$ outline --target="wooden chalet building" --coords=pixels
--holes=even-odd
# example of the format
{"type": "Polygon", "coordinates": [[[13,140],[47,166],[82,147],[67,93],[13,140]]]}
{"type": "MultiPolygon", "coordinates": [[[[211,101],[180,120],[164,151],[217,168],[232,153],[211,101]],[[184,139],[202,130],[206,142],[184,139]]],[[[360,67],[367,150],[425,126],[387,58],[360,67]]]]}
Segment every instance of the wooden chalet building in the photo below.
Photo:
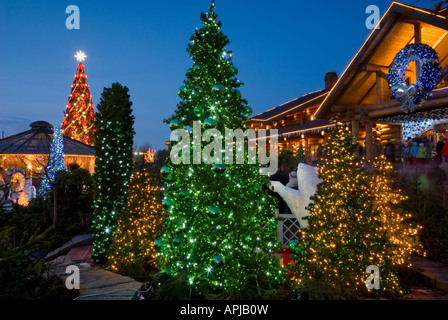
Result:
{"type": "MultiPolygon", "coordinates": [[[[374,29],[354,57],[334,86],[317,109],[313,116],[319,121],[327,120],[337,113],[342,115],[341,121],[350,124],[353,135],[363,148],[364,154],[367,160],[372,160],[382,152],[385,145],[389,139],[397,146],[401,146],[403,141],[409,137],[413,138],[424,136],[433,147],[440,135],[446,134],[448,127],[448,60],[448,21],[446,17],[446,12],[437,14],[428,10],[407,5],[397,2],[393,2],[381,19],[379,29],[374,29]],[[438,85],[430,94],[425,102],[415,111],[411,113],[404,113],[401,109],[402,104],[393,97],[388,86],[387,76],[391,65],[397,53],[407,45],[415,43],[421,43],[429,45],[437,52],[442,71],[438,85]]],[[[405,74],[405,79],[408,84],[416,83],[417,77],[420,73],[418,64],[411,62],[405,74]]],[[[400,157],[400,148],[396,148],[396,158],[400,157]]]]}
{"type": "MultiPolygon", "coordinates": [[[[335,72],[328,72],[325,77],[325,89],[305,95],[255,116],[251,120],[251,126],[256,129],[278,129],[279,150],[286,148],[295,152],[301,144],[306,152],[309,163],[316,159],[316,152],[318,147],[325,144],[326,132],[334,127],[329,120],[336,115],[340,115],[340,121],[349,126],[352,133],[361,147],[357,152],[359,156],[365,156],[369,161],[382,153],[389,138],[396,146],[396,158],[400,156],[400,146],[407,137],[415,138],[424,136],[433,146],[438,138],[448,132],[448,67],[448,31],[447,10],[437,14],[431,11],[397,2],[393,2],[381,19],[379,29],[374,29],[339,78],[335,72]],[[398,52],[407,45],[414,43],[423,43],[432,47],[438,54],[442,72],[438,85],[416,112],[406,114],[401,109],[401,104],[391,94],[387,79],[389,68],[398,52]]],[[[405,74],[407,84],[415,83],[419,66],[411,61],[405,74]]]]}
{"type": "Polygon", "coordinates": [[[328,119],[315,119],[314,114],[320,106],[338,79],[336,72],[330,71],[325,76],[325,89],[310,93],[259,114],[251,118],[251,127],[255,129],[278,129],[278,142],[280,151],[286,149],[293,151],[295,155],[301,145],[309,161],[317,160],[317,150],[319,146],[324,146],[326,131],[331,129],[333,126],[328,119]]]}

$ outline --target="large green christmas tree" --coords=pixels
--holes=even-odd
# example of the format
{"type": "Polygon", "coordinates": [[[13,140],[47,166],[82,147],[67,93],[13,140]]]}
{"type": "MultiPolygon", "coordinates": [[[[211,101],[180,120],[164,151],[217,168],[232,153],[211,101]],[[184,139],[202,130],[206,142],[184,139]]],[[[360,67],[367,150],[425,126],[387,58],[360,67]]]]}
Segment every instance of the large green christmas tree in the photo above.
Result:
{"type": "MultiPolygon", "coordinates": [[[[276,248],[277,244],[274,216],[276,205],[275,200],[262,188],[268,181],[268,177],[260,175],[260,168],[258,164],[249,164],[247,150],[245,147],[245,162],[237,165],[235,160],[226,162],[213,160],[207,165],[203,156],[201,164],[174,164],[169,157],[161,172],[164,178],[165,188],[163,203],[168,213],[161,238],[156,241],[161,269],[169,275],[186,274],[190,287],[200,293],[204,290],[224,290],[235,297],[251,282],[255,283],[264,277],[274,278],[280,275],[277,261],[269,260],[269,252],[276,248]]],[[[194,127],[194,121],[201,121],[201,135],[206,129],[215,128],[224,136],[225,129],[245,129],[251,110],[238,88],[244,85],[236,79],[238,71],[232,64],[232,52],[225,48],[230,42],[221,30],[221,24],[214,10],[215,5],[213,1],[207,13],[200,13],[203,27],[195,30],[187,49],[194,63],[187,72],[184,84],[178,91],[182,100],[178,105],[174,115],[165,121],[170,124],[170,129],[194,127]]],[[[203,141],[189,150],[195,159],[210,144],[203,141]]],[[[194,131],[189,133],[192,142],[194,138],[194,131]]],[[[183,149],[187,154],[189,149],[183,149]]]]}
{"type": "Polygon", "coordinates": [[[128,88],[118,83],[114,83],[111,88],[105,88],[97,108],[95,127],[95,167],[94,182],[95,186],[94,207],[94,218],[92,222],[94,242],[93,256],[97,262],[105,262],[106,254],[112,239],[112,235],[117,227],[117,222],[123,211],[128,198],[128,185],[133,166],[133,137],[135,133],[133,128],[134,120],[132,113],[132,104],[128,92],[128,88]]]}
{"type": "Polygon", "coordinates": [[[375,162],[372,172],[361,169],[360,160],[353,156],[356,145],[352,143],[353,138],[347,127],[340,125],[328,137],[324,162],[319,168],[319,176],[323,181],[318,187],[317,192],[308,207],[310,214],[307,218],[309,222],[308,228],[304,230],[302,236],[303,254],[295,267],[297,281],[304,287],[309,287],[311,282],[328,285],[335,292],[352,298],[361,295],[372,294],[399,295],[402,291],[397,275],[398,267],[410,264],[408,258],[415,248],[415,238],[418,228],[408,223],[409,215],[396,206],[404,199],[399,190],[393,190],[392,167],[383,160],[375,162]],[[365,272],[369,266],[377,266],[379,271],[379,288],[368,288],[366,281],[370,275],[365,272]]]}

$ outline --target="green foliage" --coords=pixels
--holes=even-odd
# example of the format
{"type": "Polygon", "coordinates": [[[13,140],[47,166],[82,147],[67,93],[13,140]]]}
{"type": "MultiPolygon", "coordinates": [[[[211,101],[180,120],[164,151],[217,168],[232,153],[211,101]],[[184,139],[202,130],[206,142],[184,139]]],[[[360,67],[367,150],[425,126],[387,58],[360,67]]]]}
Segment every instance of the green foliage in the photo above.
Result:
{"type": "MultiPolygon", "coordinates": [[[[261,176],[258,164],[248,164],[246,152],[244,164],[223,163],[217,160],[212,160],[213,164],[175,164],[167,157],[164,181],[165,186],[164,201],[168,215],[160,239],[162,243],[159,254],[160,268],[177,279],[177,275],[186,275],[188,284],[199,295],[209,292],[236,297],[244,295],[243,291],[254,286],[247,285],[255,279],[261,279],[268,274],[271,279],[277,277],[281,282],[282,273],[277,263],[268,257],[269,252],[278,247],[276,231],[265,227],[274,221],[275,201],[263,187],[270,179],[266,176],[261,176]]],[[[249,112],[247,103],[237,89],[243,84],[236,79],[237,71],[232,62],[231,51],[224,47],[230,42],[223,33],[213,3],[208,12],[201,14],[203,27],[195,31],[187,48],[194,64],[188,71],[184,85],[178,93],[182,100],[178,105],[174,115],[165,121],[172,124],[172,129],[176,127],[192,127],[194,121],[200,120],[203,124],[216,122],[216,128],[224,136],[225,129],[244,129],[249,112]]],[[[202,141],[200,151],[209,145],[202,141]]],[[[189,136],[193,141],[193,133],[189,136]]]]}
{"type": "Polygon", "coordinates": [[[293,291],[291,286],[279,281],[274,281],[273,278],[265,275],[256,275],[252,274],[247,276],[241,288],[237,290],[221,290],[213,287],[206,283],[202,283],[196,288],[189,283],[189,276],[187,271],[183,270],[172,276],[164,272],[157,274],[152,281],[153,284],[157,283],[156,289],[149,295],[148,299],[153,300],[291,300],[293,291]]]}
{"type": "Polygon", "coordinates": [[[156,272],[157,266],[155,260],[156,252],[154,246],[154,241],[159,237],[162,223],[165,217],[165,213],[161,204],[159,183],[149,168],[153,163],[147,164],[137,165],[129,184],[130,196],[123,214],[118,221],[118,226],[113,236],[113,242],[108,255],[108,261],[107,265],[114,271],[136,278],[144,278],[156,272]]]}
{"type": "MultiPolygon", "coordinates": [[[[53,250],[70,240],[75,236],[81,234],[88,233],[90,229],[93,199],[93,181],[89,172],[76,165],[70,165],[70,171],[58,173],[57,177],[58,181],[57,187],[57,220],[56,229],[52,230],[52,236],[46,238],[40,242],[40,250],[46,252],[53,250]]],[[[30,201],[29,205],[26,207],[14,204],[12,212],[6,212],[2,214],[2,220],[0,220],[0,226],[8,226],[13,228],[10,231],[11,236],[15,239],[15,243],[19,244],[29,237],[38,229],[47,229],[53,225],[54,206],[53,191],[50,191],[45,198],[38,197],[30,201]]]]}
{"type": "Polygon", "coordinates": [[[297,167],[299,163],[306,163],[306,158],[304,150],[302,145],[301,144],[297,151],[297,153],[295,157],[297,162],[297,165],[294,167],[297,167]]]}
{"type": "Polygon", "coordinates": [[[185,271],[181,271],[172,277],[164,272],[157,274],[152,282],[159,284],[154,292],[150,295],[148,299],[153,300],[191,300],[198,297],[195,296],[195,292],[192,292],[192,288],[188,282],[188,273],[185,271]]]}
{"type": "Polygon", "coordinates": [[[286,149],[284,149],[280,152],[279,157],[279,164],[280,166],[285,165],[289,168],[296,168],[297,164],[298,164],[293,154],[293,151],[286,149]]]}
{"type": "Polygon", "coordinates": [[[383,158],[375,163],[373,172],[369,173],[360,169],[360,161],[353,156],[354,147],[351,134],[339,125],[329,136],[325,162],[319,169],[319,176],[323,181],[319,186],[308,208],[310,214],[307,218],[309,225],[304,231],[302,239],[303,253],[294,267],[302,291],[307,286],[322,286],[330,288],[329,296],[342,296],[352,299],[354,295],[361,296],[373,296],[377,295],[394,296],[402,294],[403,289],[397,275],[398,269],[405,264],[415,247],[415,235],[418,229],[409,221],[409,215],[397,207],[399,202],[404,200],[404,196],[398,191],[393,189],[392,168],[383,158]],[[371,265],[377,265],[380,271],[381,285],[379,290],[367,290],[365,282],[367,276],[364,270],[371,265]]]}
{"type": "Polygon", "coordinates": [[[335,287],[326,281],[313,279],[312,280],[304,279],[301,283],[297,290],[296,295],[299,295],[300,300],[345,300],[349,299],[351,300],[356,299],[360,296],[355,295],[351,289],[347,288],[335,287]]]}
{"type": "Polygon", "coordinates": [[[279,157],[279,165],[286,165],[290,170],[295,171],[296,171],[298,166],[301,162],[306,164],[306,158],[303,146],[300,146],[297,151],[297,153],[294,157],[294,153],[293,151],[288,149],[284,149],[280,152],[279,157]]]}
{"type": "Polygon", "coordinates": [[[423,226],[419,233],[420,241],[428,258],[442,263],[448,266],[448,207],[446,203],[446,199],[441,198],[438,194],[429,189],[423,188],[419,177],[410,178],[405,176],[399,183],[400,187],[406,192],[408,199],[402,202],[401,207],[406,210],[412,213],[413,219],[416,223],[423,226]]]}
{"type": "Polygon", "coordinates": [[[47,270],[43,262],[33,258],[32,253],[38,247],[40,242],[44,239],[51,228],[41,233],[35,232],[31,235],[19,235],[13,227],[4,227],[0,229],[0,300],[30,300],[53,299],[59,296],[63,292],[63,288],[60,282],[53,278],[44,277],[43,273],[47,270]]]}
{"type": "Polygon", "coordinates": [[[57,186],[58,208],[58,223],[56,227],[57,231],[70,237],[89,231],[91,225],[93,197],[93,179],[89,171],[73,164],[70,168],[70,172],[64,174],[57,186]]]}
{"type": "Polygon", "coordinates": [[[2,212],[0,218],[0,299],[28,300],[45,299],[72,299],[76,292],[66,290],[61,280],[54,276],[42,260],[34,255],[40,252],[44,254],[59,247],[75,236],[89,231],[93,199],[93,180],[88,171],[71,164],[69,172],[59,172],[57,176],[58,220],[56,231],[52,229],[54,208],[53,191],[49,192],[45,198],[39,197],[31,201],[26,208],[14,203],[12,212],[2,212]],[[35,230],[46,230],[41,233],[35,230]]]}
{"type": "Polygon", "coordinates": [[[96,128],[94,140],[95,154],[95,167],[94,182],[95,186],[94,199],[94,218],[92,223],[94,242],[93,256],[97,262],[105,262],[107,250],[111,242],[113,233],[117,226],[117,221],[122,213],[128,197],[128,183],[131,176],[133,164],[133,137],[135,133],[133,128],[134,118],[128,88],[118,83],[114,83],[111,88],[105,88],[97,108],[95,124],[96,128]]]}

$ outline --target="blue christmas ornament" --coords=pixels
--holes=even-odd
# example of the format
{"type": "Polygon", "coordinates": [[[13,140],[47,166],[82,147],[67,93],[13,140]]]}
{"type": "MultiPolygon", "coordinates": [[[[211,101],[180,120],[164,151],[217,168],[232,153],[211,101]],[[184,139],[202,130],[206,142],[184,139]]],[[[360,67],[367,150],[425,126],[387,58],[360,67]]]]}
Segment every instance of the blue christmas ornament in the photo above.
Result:
{"type": "Polygon", "coordinates": [[[169,126],[171,130],[175,130],[181,127],[180,123],[178,119],[174,119],[170,121],[169,126]]]}
{"type": "Polygon", "coordinates": [[[216,120],[211,118],[207,118],[202,125],[203,128],[206,129],[210,129],[215,128],[217,124],[216,120]]]}
{"type": "Polygon", "coordinates": [[[217,84],[213,86],[212,89],[213,92],[220,92],[224,90],[226,88],[221,84],[217,84]]]}
{"type": "Polygon", "coordinates": [[[218,255],[214,256],[211,260],[216,266],[220,267],[224,265],[225,261],[225,260],[221,255],[218,255]]]}
{"type": "Polygon", "coordinates": [[[165,210],[170,211],[172,208],[172,204],[173,206],[171,199],[169,198],[164,198],[162,202],[162,205],[165,210]]]}
{"type": "Polygon", "coordinates": [[[207,208],[206,212],[209,217],[213,218],[217,218],[219,216],[220,212],[220,208],[216,206],[211,207],[207,208]]]}
{"type": "Polygon", "coordinates": [[[221,175],[225,173],[227,168],[225,164],[214,164],[212,168],[212,169],[216,174],[221,175]]]}
{"type": "Polygon", "coordinates": [[[181,86],[178,91],[178,94],[181,99],[186,99],[188,97],[189,91],[187,87],[185,86],[181,86]]]}

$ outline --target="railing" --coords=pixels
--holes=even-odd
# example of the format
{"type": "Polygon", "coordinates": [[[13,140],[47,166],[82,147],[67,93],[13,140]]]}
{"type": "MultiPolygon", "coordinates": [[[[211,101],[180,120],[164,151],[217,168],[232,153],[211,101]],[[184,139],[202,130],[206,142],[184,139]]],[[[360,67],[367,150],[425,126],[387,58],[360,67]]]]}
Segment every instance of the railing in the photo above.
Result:
{"type": "Polygon", "coordinates": [[[297,240],[299,237],[299,233],[300,227],[299,222],[296,217],[292,214],[280,214],[277,208],[275,214],[276,218],[283,218],[278,221],[278,241],[284,245],[282,246],[287,246],[291,240],[297,240]]]}

